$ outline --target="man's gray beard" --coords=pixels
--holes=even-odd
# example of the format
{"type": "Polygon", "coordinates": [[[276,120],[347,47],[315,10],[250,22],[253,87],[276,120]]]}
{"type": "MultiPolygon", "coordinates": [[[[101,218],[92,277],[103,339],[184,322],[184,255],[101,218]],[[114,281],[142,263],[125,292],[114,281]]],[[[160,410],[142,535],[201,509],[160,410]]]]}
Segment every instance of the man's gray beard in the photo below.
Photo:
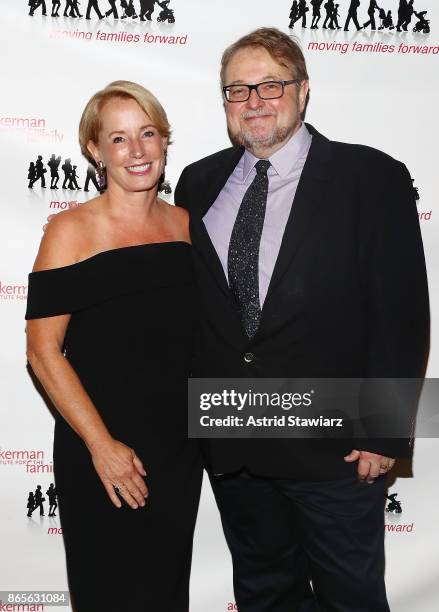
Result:
{"type": "Polygon", "coordinates": [[[269,148],[281,143],[286,142],[290,135],[294,132],[295,127],[294,125],[289,127],[278,127],[268,136],[264,138],[258,138],[246,133],[241,130],[233,134],[229,134],[234,144],[242,145],[246,149],[253,153],[269,148]]]}

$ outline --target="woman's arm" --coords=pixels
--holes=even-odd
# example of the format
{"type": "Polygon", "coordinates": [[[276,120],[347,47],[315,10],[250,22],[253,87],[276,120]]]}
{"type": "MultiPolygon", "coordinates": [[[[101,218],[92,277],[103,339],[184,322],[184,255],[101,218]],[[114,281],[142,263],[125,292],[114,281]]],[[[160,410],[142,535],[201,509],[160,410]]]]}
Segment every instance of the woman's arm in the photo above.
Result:
{"type": "MultiPolygon", "coordinates": [[[[35,374],[45,389],[57,410],[85,443],[91,454],[96,471],[101,479],[110,498],[118,508],[121,504],[114,490],[113,485],[119,486],[120,494],[133,509],[143,505],[148,492],[142,476],[146,475],[143,465],[133,450],[112,437],[75,372],[62,352],[63,343],[70,315],[57,316],[31,320],[27,324],[27,356],[35,374]]],[[[68,217],[77,211],[69,211],[68,215],[61,214],[52,221],[43,239],[33,270],[37,271],[69,265],[79,260],[81,246],[76,238],[78,227],[77,220],[68,217]]]]}

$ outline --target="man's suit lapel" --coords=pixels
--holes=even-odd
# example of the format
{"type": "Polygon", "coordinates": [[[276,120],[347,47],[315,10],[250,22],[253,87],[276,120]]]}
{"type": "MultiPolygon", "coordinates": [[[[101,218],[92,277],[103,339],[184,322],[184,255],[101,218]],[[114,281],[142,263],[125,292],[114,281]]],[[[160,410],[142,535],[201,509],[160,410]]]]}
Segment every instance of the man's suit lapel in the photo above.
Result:
{"type": "Polygon", "coordinates": [[[307,129],[313,136],[311,145],[301,176],[284,233],[280,249],[268,290],[263,311],[269,304],[276,286],[280,283],[283,277],[290,266],[297,252],[304,240],[311,222],[318,217],[318,209],[327,199],[327,190],[331,175],[330,161],[331,157],[331,142],[321,135],[310,125],[306,124],[307,129]]]}
{"type": "Polygon", "coordinates": [[[243,154],[244,150],[240,147],[235,147],[224,152],[224,157],[221,157],[217,164],[211,168],[205,178],[205,182],[203,185],[203,193],[199,195],[197,206],[192,209],[191,220],[191,233],[193,237],[193,242],[199,250],[205,261],[223,292],[230,296],[229,286],[220,260],[208,234],[207,230],[203,221],[204,216],[215,201],[243,154]]]}

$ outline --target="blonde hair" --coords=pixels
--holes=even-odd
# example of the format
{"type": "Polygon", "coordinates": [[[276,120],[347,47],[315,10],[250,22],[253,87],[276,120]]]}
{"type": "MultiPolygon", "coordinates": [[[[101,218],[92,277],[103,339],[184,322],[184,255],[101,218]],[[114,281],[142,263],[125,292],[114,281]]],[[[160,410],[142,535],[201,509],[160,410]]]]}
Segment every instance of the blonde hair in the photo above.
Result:
{"type": "Polygon", "coordinates": [[[309,79],[307,71],[305,58],[298,42],[295,38],[286,34],[275,28],[260,28],[237,40],[224,51],[221,61],[221,84],[226,86],[225,79],[225,73],[228,65],[231,59],[236,52],[242,49],[250,47],[260,47],[265,49],[275,61],[290,70],[293,77],[300,81],[306,81],[309,79]]]}
{"type": "Polygon", "coordinates": [[[168,144],[170,144],[171,128],[166,113],[164,109],[156,97],[148,90],[142,86],[134,82],[119,80],[111,83],[101,90],[94,94],[87,104],[84,110],[80,121],[79,130],[79,142],[82,153],[89,161],[96,165],[94,160],[87,148],[88,141],[98,144],[99,133],[102,127],[100,117],[103,106],[110,100],[114,98],[131,99],[135,100],[143,111],[148,115],[159,132],[160,136],[168,138],[168,144]]]}

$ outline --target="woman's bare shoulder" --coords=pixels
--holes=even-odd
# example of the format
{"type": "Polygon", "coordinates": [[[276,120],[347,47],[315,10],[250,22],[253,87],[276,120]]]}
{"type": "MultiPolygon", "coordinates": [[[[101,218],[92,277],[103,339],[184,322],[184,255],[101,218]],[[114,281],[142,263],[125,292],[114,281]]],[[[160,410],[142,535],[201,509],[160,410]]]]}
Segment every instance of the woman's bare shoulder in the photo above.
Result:
{"type": "Polygon", "coordinates": [[[164,203],[166,207],[166,211],[169,216],[170,222],[174,232],[177,236],[179,240],[190,241],[189,230],[189,214],[187,210],[177,206],[166,203],[164,203]]]}
{"type": "Polygon", "coordinates": [[[165,202],[164,200],[159,200],[162,205],[166,207],[166,212],[177,222],[188,223],[189,219],[189,214],[187,210],[179,206],[165,202]]]}
{"type": "Polygon", "coordinates": [[[49,222],[41,242],[33,270],[37,271],[69,265],[77,262],[80,258],[80,254],[86,250],[93,224],[93,218],[96,213],[97,204],[95,199],[76,208],[60,212],[49,222]]]}

